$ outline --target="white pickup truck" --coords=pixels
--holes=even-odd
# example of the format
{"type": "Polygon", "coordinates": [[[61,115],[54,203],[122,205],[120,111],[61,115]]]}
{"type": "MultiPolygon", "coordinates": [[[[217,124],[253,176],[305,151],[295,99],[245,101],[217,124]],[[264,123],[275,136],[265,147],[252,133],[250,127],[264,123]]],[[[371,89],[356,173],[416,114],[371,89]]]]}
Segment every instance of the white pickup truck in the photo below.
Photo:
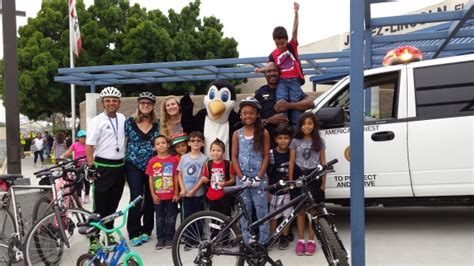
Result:
{"type": "MultiPolygon", "coordinates": [[[[474,54],[465,55],[378,68],[365,71],[364,92],[364,101],[365,131],[364,135],[365,195],[367,205],[439,205],[443,204],[456,205],[473,205],[474,191],[474,54]]],[[[339,163],[335,165],[335,171],[327,176],[326,201],[347,205],[350,197],[349,150],[349,76],[341,80],[317,99],[313,111],[320,118],[321,124],[320,134],[326,142],[326,159],[338,158],[339,163]]]]}

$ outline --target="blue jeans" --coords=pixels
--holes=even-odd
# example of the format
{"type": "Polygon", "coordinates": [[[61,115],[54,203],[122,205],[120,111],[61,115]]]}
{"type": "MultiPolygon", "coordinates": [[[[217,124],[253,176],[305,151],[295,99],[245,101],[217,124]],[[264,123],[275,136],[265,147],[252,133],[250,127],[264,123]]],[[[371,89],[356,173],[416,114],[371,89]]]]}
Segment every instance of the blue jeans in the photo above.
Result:
{"type": "Polygon", "coordinates": [[[130,239],[140,236],[142,234],[146,234],[151,235],[154,225],[154,206],[149,187],[149,183],[148,176],[141,170],[136,167],[131,163],[127,161],[126,166],[126,176],[130,191],[130,201],[132,201],[140,195],[144,197],[143,204],[140,204],[129,210],[127,224],[127,229],[130,239]]]}
{"type": "MultiPolygon", "coordinates": [[[[301,88],[300,82],[298,78],[290,78],[288,79],[280,79],[277,86],[276,94],[276,98],[277,102],[282,99],[288,102],[298,102],[305,96],[301,88]]],[[[297,124],[299,118],[302,112],[298,110],[292,109],[289,116],[289,112],[284,112],[285,116],[287,116],[290,121],[290,125],[292,125],[294,129],[297,124]]]]}
{"type": "Polygon", "coordinates": [[[177,204],[171,200],[163,200],[159,202],[161,203],[155,205],[156,225],[157,237],[158,241],[172,241],[175,232],[177,209],[177,204]]]}
{"type": "MultiPolygon", "coordinates": [[[[253,187],[245,189],[241,195],[242,199],[243,199],[244,207],[251,218],[252,212],[252,206],[255,208],[256,212],[257,219],[261,219],[268,214],[268,204],[264,188],[267,184],[267,178],[264,178],[261,183],[258,187],[253,187]]],[[[269,226],[268,221],[259,226],[259,243],[264,244],[268,240],[269,236],[269,226]]],[[[248,244],[250,238],[248,226],[251,222],[242,217],[240,221],[241,225],[242,233],[244,239],[248,244]]],[[[238,177],[237,180],[237,185],[242,185],[242,183],[238,177]]]]}
{"type": "Polygon", "coordinates": [[[193,197],[184,197],[182,201],[182,212],[183,220],[195,213],[203,210],[204,206],[204,196],[195,196],[193,197]]]}

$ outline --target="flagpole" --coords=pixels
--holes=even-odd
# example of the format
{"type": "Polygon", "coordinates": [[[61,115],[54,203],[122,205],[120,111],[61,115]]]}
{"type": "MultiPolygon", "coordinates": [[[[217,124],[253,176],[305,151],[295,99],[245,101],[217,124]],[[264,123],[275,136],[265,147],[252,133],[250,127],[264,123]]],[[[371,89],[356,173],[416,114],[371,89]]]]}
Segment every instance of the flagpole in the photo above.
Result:
{"type": "MultiPolygon", "coordinates": [[[[76,132],[75,123],[76,119],[75,104],[75,84],[71,84],[70,86],[71,102],[71,125],[72,143],[76,142],[75,141],[76,135],[75,130],[76,132]]],[[[69,43],[70,41],[69,50],[70,64],[70,68],[74,68],[74,63],[73,48],[74,50],[73,35],[74,30],[73,25],[73,21],[71,17],[71,7],[70,0],[68,0],[69,5],[69,15],[68,13],[69,21],[69,43]]]]}

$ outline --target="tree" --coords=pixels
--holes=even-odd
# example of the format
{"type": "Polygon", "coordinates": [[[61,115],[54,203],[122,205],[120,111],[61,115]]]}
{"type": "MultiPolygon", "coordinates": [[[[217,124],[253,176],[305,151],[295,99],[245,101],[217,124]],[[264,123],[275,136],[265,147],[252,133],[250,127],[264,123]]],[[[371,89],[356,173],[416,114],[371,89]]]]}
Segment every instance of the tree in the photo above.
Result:
{"type": "MultiPolygon", "coordinates": [[[[85,66],[161,62],[181,60],[194,60],[238,57],[237,42],[232,38],[223,38],[223,26],[217,18],[211,16],[199,20],[200,0],[192,2],[178,13],[171,9],[167,16],[157,9],[148,11],[136,4],[131,7],[128,0],[95,0],[93,5],[86,9],[82,1],[78,0],[76,8],[78,14],[83,46],[80,57],[76,61],[76,66],[85,66]]],[[[63,0],[49,0],[44,2],[36,18],[30,18],[27,24],[19,29],[19,59],[20,111],[31,119],[35,119],[42,115],[49,115],[56,113],[70,114],[70,85],[54,82],[54,78],[59,68],[69,67],[68,3],[63,0]]],[[[119,87],[125,96],[134,95],[146,89],[160,95],[184,93],[190,91],[203,94],[209,82],[186,82],[188,83],[144,84],[119,87]]],[[[76,107],[90,88],[76,87],[76,107]]]]}

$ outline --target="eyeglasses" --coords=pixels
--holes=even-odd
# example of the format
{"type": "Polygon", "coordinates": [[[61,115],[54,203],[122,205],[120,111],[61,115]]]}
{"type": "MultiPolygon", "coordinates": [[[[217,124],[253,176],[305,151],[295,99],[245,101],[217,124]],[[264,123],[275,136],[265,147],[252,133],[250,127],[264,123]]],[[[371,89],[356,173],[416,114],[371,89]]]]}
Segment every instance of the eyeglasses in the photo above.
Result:
{"type": "Polygon", "coordinates": [[[140,105],[147,105],[152,106],[155,104],[151,102],[139,102],[140,105]]]}
{"type": "Polygon", "coordinates": [[[194,143],[199,143],[203,141],[200,139],[190,139],[189,142],[194,143]]]}

